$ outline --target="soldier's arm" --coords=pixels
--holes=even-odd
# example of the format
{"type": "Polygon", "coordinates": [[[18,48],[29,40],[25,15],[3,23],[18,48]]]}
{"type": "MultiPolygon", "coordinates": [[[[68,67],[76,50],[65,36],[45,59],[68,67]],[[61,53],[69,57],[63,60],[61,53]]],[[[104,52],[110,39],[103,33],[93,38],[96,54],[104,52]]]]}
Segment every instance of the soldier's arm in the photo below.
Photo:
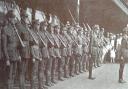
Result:
{"type": "Polygon", "coordinates": [[[119,50],[119,54],[118,59],[122,58],[122,50],[125,46],[126,45],[126,41],[123,39],[122,38],[121,45],[121,46],[119,50]]]}
{"type": "Polygon", "coordinates": [[[2,42],[3,48],[3,52],[6,58],[6,60],[9,60],[9,56],[7,50],[7,36],[5,30],[6,29],[3,29],[2,34],[2,42]]]}
{"type": "Polygon", "coordinates": [[[92,52],[92,50],[93,40],[92,42],[93,38],[91,33],[90,37],[89,48],[89,54],[93,53],[92,52]]]}
{"type": "Polygon", "coordinates": [[[35,42],[33,38],[32,39],[32,35],[29,35],[29,45],[32,46],[36,43],[35,42]]]}

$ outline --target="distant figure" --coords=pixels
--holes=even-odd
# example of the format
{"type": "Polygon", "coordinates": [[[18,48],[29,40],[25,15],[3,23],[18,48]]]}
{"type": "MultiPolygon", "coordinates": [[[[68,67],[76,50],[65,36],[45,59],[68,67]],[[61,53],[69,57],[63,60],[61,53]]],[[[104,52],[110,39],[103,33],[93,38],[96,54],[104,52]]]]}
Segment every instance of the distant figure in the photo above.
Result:
{"type": "Polygon", "coordinates": [[[110,60],[111,63],[115,63],[116,51],[114,48],[114,46],[110,51],[110,58],[111,62],[110,60]]]}

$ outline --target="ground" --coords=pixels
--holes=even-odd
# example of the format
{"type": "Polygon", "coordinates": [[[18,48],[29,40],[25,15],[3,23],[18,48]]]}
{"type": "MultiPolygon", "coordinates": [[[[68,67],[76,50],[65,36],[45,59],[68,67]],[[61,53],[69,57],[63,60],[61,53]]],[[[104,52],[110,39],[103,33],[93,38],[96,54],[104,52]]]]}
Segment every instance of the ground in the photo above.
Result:
{"type": "Polygon", "coordinates": [[[104,64],[99,68],[94,69],[93,74],[96,78],[95,80],[89,80],[88,77],[88,72],[84,73],[72,78],[66,80],[62,82],[60,82],[52,87],[48,88],[51,89],[128,89],[128,69],[128,64],[126,64],[124,72],[124,78],[127,82],[127,83],[123,84],[119,84],[118,81],[118,76],[119,64],[104,64]]]}

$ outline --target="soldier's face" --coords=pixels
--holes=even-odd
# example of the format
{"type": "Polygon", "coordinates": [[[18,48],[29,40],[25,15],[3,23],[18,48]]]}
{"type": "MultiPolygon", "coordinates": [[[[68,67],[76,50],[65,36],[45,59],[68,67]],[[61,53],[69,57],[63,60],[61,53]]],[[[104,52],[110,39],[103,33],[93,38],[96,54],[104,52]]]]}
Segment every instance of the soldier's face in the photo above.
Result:
{"type": "Polygon", "coordinates": [[[28,20],[28,18],[25,17],[22,19],[26,24],[29,23],[28,20]]]}
{"type": "Polygon", "coordinates": [[[51,33],[54,33],[54,29],[51,25],[50,29],[51,33]]]}
{"type": "Polygon", "coordinates": [[[40,24],[35,24],[35,29],[39,30],[40,26],[40,24]]]}
{"type": "Polygon", "coordinates": [[[67,33],[66,29],[65,31],[63,31],[64,34],[68,34],[67,33]]]}
{"type": "Polygon", "coordinates": [[[13,23],[14,25],[16,21],[15,22],[15,18],[9,18],[9,22],[13,23]]]}
{"type": "Polygon", "coordinates": [[[47,26],[45,25],[41,25],[42,30],[46,31],[47,30],[47,26]]]}
{"type": "Polygon", "coordinates": [[[54,29],[57,31],[55,32],[60,33],[60,29],[58,27],[54,29]]]}

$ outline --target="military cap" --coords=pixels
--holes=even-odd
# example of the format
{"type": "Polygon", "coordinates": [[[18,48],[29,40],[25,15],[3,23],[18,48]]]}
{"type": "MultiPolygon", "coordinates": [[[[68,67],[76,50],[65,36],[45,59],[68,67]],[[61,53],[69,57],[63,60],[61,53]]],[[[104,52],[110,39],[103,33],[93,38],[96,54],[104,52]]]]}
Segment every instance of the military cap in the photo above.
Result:
{"type": "Polygon", "coordinates": [[[128,31],[128,27],[125,27],[122,31],[124,32],[122,33],[127,33],[128,31]]]}
{"type": "Polygon", "coordinates": [[[54,28],[60,28],[60,25],[55,25],[54,28]]]}
{"type": "Polygon", "coordinates": [[[104,28],[101,28],[101,31],[104,32],[104,28]]]}
{"type": "Polygon", "coordinates": [[[67,31],[67,27],[65,26],[63,26],[62,29],[62,31],[67,31]]]}
{"type": "Polygon", "coordinates": [[[33,25],[40,25],[39,19],[34,20],[32,21],[33,23],[33,25]]]}
{"type": "Polygon", "coordinates": [[[99,28],[100,30],[99,25],[95,24],[93,27],[94,30],[99,30],[99,28]]]}
{"type": "Polygon", "coordinates": [[[118,34],[121,36],[122,36],[122,33],[118,34]]]}
{"type": "Polygon", "coordinates": [[[86,27],[85,26],[83,30],[86,32],[88,31],[86,27]]]}
{"type": "Polygon", "coordinates": [[[21,17],[23,17],[27,18],[28,16],[27,12],[26,11],[22,11],[21,13],[21,17]]]}
{"type": "Polygon", "coordinates": [[[48,26],[48,22],[45,20],[41,22],[40,25],[43,26],[48,26]]]}
{"type": "Polygon", "coordinates": [[[48,23],[48,27],[54,27],[54,24],[50,23],[48,23]]]}
{"type": "Polygon", "coordinates": [[[74,27],[79,28],[79,26],[80,28],[79,23],[76,23],[74,26],[74,27]]]}
{"type": "Polygon", "coordinates": [[[6,15],[7,18],[15,18],[16,16],[14,10],[9,10],[6,15]]]}
{"type": "Polygon", "coordinates": [[[68,20],[66,23],[66,26],[70,26],[70,22],[68,20]]]}

